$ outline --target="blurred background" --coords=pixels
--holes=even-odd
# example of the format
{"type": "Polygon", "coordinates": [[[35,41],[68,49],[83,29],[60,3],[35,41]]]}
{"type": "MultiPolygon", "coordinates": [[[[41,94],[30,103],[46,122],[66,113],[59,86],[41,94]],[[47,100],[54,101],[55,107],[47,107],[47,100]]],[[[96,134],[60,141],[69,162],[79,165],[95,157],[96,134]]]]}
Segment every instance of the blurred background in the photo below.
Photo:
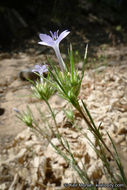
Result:
{"type": "Polygon", "coordinates": [[[50,30],[54,31],[58,29],[62,30],[67,29],[73,32],[73,42],[77,41],[80,45],[83,39],[86,43],[91,42],[94,47],[102,43],[107,43],[113,45],[117,45],[120,43],[126,43],[127,41],[126,33],[127,29],[127,10],[126,12],[127,4],[127,0],[68,0],[46,0],[48,1],[40,0],[22,0],[18,1],[8,0],[1,0],[0,3],[0,52],[13,51],[18,48],[25,50],[29,44],[29,39],[34,39],[39,40],[38,35],[40,33],[46,33],[50,30]],[[81,41],[77,40],[79,35],[81,41]]]}

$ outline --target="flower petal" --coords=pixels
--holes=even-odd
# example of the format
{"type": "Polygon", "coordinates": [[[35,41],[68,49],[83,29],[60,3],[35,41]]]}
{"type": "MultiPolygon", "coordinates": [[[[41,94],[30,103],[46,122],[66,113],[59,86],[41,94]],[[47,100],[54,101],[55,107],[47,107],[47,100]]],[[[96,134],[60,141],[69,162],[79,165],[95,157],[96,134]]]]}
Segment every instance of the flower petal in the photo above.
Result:
{"type": "Polygon", "coordinates": [[[43,45],[44,45],[54,48],[55,45],[56,47],[56,41],[52,40],[52,41],[45,43],[47,42],[38,42],[38,44],[43,45]]]}
{"type": "Polygon", "coordinates": [[[47,43],[51,41],[52,41],[52,39],[49,35],[45,34],[40,34],[39,36],[42,41],[47,43]]]}
{"type": "Polygon", "coordinates": [[[32,69],[32,72],[38,72],[38,70],[34,69],[32,69]]]}
{"type": "Polygon", "coordinates": [[[38,44],[43,45],[45,45],[51,47],[51,45],[45,42],[38,42],[38,44]]]}
{"type": "Polygon", "coordinates": [[[35,65],[35,69],[38,69],[36,70],[40,69],[40,65],[35,65]]]}
{"type": "Polygon", "coordinates": [[[43,72],[47,72],[48,71],[47,66],[48,65],[44,65],[42,66],[43,72]]]}
{"type": "Polygon", "coordinates": [[[48,71],[47,66],[48,65],[35,65],[35,69],[32,70],[32,72],[37,72],[41,75],[45,72],[47,72],[48,71]]]}
{"type": "Polygon", "coordinates": [[[53,40],[54,36],[54,35],[52,31],[50,31],[50,33],[53,40]]]}
{"type": "Polygon", "coordinates": [[[71,31],[66,30],[62,32],[59,36],[57,40],[57,44],[61,42],[60,41],[64,39],[70,32],[71,31]]]}

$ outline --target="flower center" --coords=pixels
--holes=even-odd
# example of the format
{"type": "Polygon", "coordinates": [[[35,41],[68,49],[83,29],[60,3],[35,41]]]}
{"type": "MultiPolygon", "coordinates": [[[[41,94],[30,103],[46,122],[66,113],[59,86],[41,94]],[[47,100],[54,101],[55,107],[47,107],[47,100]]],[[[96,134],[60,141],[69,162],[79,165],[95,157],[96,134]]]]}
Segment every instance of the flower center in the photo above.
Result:
{"type": "Polygon", "coordinates": [[[56,41],[58,38],[58,34],[59,30],[57,30],[57,31],[53,33],[54,32],[50,31],[51,36],[54,41],[56,41]]]}

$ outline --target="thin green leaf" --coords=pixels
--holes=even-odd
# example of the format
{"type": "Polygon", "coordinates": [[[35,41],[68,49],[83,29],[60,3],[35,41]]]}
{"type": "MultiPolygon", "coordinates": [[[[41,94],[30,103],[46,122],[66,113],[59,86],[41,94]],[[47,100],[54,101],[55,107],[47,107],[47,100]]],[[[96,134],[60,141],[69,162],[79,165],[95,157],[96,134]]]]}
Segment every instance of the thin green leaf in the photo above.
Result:
{"type": "Polygon", "coordinates": [[[124,172],[121,162],[121,160],[120,159],[117,151],[114,143],[108,132],[107,131],[108,137],[109,137],[112,144],[113,148],[115,151],[116,157],[114,157],[117,165],[119,169],[121,175],[124,183],[127,185],[127,179],[124,172]]]}
{"type": "Polygon", "coordinates": [[[73,54],[72,45],[70,43],[70,59],[71,71],[72,83],[74,80],[74,69],[75,71],[74,66],[74,59],[73,54]]]}
{"type": "Polygon", "coordinates": [[[86,112],[95,130],[97,130],[97,128],[94,122],[92,117],[91,117],[90,113],[85,104],[83,100],[81,100],[81,101],[86,112]]]}
{"type": "Polygon", "coordinates": [[[85,66],[85,65],[87,61],[87,55],[88,49],[88,45],[87,43],[85,51],[84,60],[82,71],[81,76],[81,82],[84,76],[85,66]]]}

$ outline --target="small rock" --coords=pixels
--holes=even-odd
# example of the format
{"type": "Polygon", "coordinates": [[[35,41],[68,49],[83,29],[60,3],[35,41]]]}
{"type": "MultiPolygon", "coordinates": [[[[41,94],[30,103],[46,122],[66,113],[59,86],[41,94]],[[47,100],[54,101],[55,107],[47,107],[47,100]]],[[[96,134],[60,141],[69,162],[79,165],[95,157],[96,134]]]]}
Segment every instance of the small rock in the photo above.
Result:
{"type": "Polygon", "coordinates": [[[20,72],[19,74],[19,78],[24,81],[25,80],[30,79],[31,80],[35,80],[39,79],[39,76],[33,72],[32,71],[33,68],[28,68],[30,69],[26,69],[20,72]]]}
{"type": "Polygon", "coordinates": [[[123,135],[119,136],[118,136],[115,141],[117,143],[115,144],[123,143],[121,142],[125,141],[125,136],[123,135]]]}
{"type": "Polygon", "coordinates": [[[60,124],[62,121],[63,123],[63,121],[65,117],[65,116],[63,111],[60,111],[56,116],[56,120],[57,124],[60,124]]]}
{"type": "Polygon", "coordinates": [[[127,121],[127,118],[125,117],[123,117],[119,119],[119,123],[122,125],[126,125],[127,121]]]}
{"type": "Polygon", "coordinates": [[[89,164],[90,162],[90,157],[88,153],[86,153],[85,156],[85,164],[89,164]]]}
{"type": "Polygon", "coordinates": [[[92,72],[103,72],[101,71],[105,70],[106,66],[102,66],[100,67],[99,67],[95,69],[92,70],[92,72]]]}
{"type": "Polygon", "coordinates": [[[121,126],[118,130],[117,134],[118,132],[118,135],[127,134],[127,127],[125,126],[121,126]]]}
{"type": "Polygon", "coordinates": [[[121,146],[125,147],[125,150],[123,147],[122,150],[126,152],[126,148],[127,144],[126,141],[122,141],[124,142],[120,143],[121,146]]]}
{"type": "Polygon", "coordinates": [[[115,66],[119,63],[115,62],[110,62],[109,61],[108,66],[115,66]]]}
{"type": "Polygon", "coordinates": [[[97,180],[101,178],[102,177],[102,173],[101,166],[102,168],[101,163],[98,159],[98,161],[92,163],[89,169],[88,170],[88,176],[94,180],[97,180]]]}
{"type": "Polygon", "coordinates": [[[5,111],[5,109],[4,108],[0,108],[0,115],[3,115],[5,111]]]}
{"type": "Polygon", "coordinates": [[[79,63],[76,67],[78,70],[82,70],[83,66],[83,62],[79,62],[79,63]]]}
{"type": "MultiPolygon", "coordinates": [[[[20,79],[24,81],[25,80],[29,79],[34,81],[38,79],[40,79],[40,77],[36,74],[33,72],[32,73],[33,68],[29,68],[27,69],[22,70],[24,71],[20,71],[19,76],[20,79]]],[[[47,73],[44,73],[43,76],[46,77],[47,77],[47,73]]]]}
{"type": "Polygon", "coordinates": [[[0,88],[0,93],[4,93],[4,92],[3,88],[0,88]]]}
{"type": "MultiPolygon", "coordinates": [[[[56,138],[54,138],[50,141],[56,146],[60,146],[60,143],[58,139],[56,138]]],[[[50,143],[49,145],[51,147],[52,147],[50,143]]]]}
{"type": "Polygon", "coordinates": [[[0,188],[1,190],[4,189],[2,190],[7,189],[7,184],[6,183],[2,183],[1,185],[0,183],[0,188]]]}

